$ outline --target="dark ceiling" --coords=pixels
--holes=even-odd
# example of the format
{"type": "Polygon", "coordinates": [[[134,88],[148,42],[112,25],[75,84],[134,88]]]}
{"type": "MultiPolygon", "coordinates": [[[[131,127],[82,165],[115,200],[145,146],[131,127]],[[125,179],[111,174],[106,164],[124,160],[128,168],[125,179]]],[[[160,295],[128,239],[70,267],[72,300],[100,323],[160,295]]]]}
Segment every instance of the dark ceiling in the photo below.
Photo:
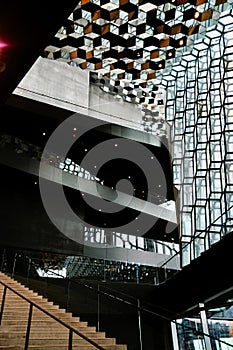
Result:
{"type": "Polygon", "coordinates": [[[70,0],[65,2],[52,0],[51,1],[41,0],[38,4],[28,0],[17,1],[13,0],[11,1],[2,1],[0,8],[0,104],[4,103],[14,89],[27,72],[38,57],[42,54],[44,49],[59,28],[60,24],[64,21],[75,6],[76,0],[70,0]]]}

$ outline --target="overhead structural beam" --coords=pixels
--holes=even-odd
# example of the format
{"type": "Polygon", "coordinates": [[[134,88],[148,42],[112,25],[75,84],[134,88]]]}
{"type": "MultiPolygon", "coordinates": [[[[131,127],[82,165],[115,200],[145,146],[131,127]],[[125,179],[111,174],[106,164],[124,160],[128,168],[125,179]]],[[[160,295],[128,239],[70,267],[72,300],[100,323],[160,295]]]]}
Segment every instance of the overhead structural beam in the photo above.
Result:
{"type": "Polygon", "coordinates": [[[128,207],[137,211],[147,214],[151,216],[165,220],[173,224],[177,224],[176,212],[163,207],[131,196],[127,194],[96,183],[96,182],[84,179],[72,174],[67,173],[43,161],[40,168],[40,161],[34,159],[30,159],[26,154],[18,154],[15,152],[5,148],[0,150],[0,163],[37,176],[40,176],[45,179],[80,191],[111,202],[114,200],[115,203],[124,207],[128,207]]]}

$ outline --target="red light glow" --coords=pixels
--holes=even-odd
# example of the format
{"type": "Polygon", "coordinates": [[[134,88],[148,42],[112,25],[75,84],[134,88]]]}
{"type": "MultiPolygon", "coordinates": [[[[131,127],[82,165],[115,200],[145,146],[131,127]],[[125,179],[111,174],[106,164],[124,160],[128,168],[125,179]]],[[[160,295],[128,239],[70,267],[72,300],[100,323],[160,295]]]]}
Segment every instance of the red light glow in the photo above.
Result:
{"type": "Polygon", "coordinates": [[[10,45],[5,42],[1,41],[0,42],[0,49],[5,48],[9,46],[10,45]]]}

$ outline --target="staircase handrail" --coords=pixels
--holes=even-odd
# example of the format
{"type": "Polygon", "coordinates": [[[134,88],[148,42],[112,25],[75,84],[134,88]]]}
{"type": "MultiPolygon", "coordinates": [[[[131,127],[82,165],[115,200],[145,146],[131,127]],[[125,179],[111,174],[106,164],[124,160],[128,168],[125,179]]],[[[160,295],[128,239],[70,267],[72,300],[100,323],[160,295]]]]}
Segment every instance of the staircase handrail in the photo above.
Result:
{"type": "Polygon", "coordinates": [[[28,348],[30,332],[31,321],[32,315],[32,308],[34,307],[38,309],[57,322],[69,329],[69,343],[68,350],[72,350],[72,343],[73,333],[77,334],[79,336],[100,350],[105,350],[104,348],[91,339],[90,339],[73,327],[60,319],[48,311],[46,310],[35,302],[24,296],[19,292],[15,290],[6,283],[2,281],[0,281],[0,283],[4,286],[4,290],[2,298],[1,310],[0,317],[0,326],[1,324],[2,316],[3,316],[6,293],[7,289],[11,290],[11,291],[30,304],[30,305],[27,330],[25,342],[25,346],[24,350],[27,350],[28,348]]]}
{"type": "MultiPolygon", "coordinates": [[[[169,321],[177,326],[179,324],[176,319],[171,320],[170,318],[166,316],[138,305],[124,299],[100,290],[100,288],[96,288],[80,281],[76,281],[72,279],[69,279],[73,282],[81,285],[92,290],[97,294],[105,295],[106,296],[115,300],[122,302],[135,308],[140,311],[142,311],[152,315],[163,319],[167,321],[169,321]]],[[[197,329],[187,325],[182,325],[182,327],[191,330],[197,335],[201,335],[201,336],[210,338],[230,347],[233,348],[233,345],[226,342],[214,336],[209,334],[202,331],[198,331],[197,329]]],[[[100,285],[102,286],[102,287],[126,296],[137,299],[136,298],[132,296],[122,292],[116,291],[108,287],[100,285]]],[[[53,271],[53,273],[61,278],[65,279],[67,278],[53,271]]],[[[168,310],[165,309],[160,307],[162,309],[167,312],[168,310]]],[[[177,314],[176,315],[180,317],[180,316],[181,315],[177,314]]]]}

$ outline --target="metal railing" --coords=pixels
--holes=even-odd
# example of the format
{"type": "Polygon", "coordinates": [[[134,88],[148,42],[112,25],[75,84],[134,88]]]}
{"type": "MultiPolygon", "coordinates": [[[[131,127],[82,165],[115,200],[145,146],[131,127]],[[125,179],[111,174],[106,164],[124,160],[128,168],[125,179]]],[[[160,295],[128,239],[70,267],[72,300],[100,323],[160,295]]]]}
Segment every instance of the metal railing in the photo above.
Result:
{"type": "MultiPolygon", "coordinates": [[[[100,306],[100,295],[104,296],[115,302],[120,302],[126,305],[133,307],[139,314],[143,312],[162,319],[176,325],[176,327],[182,327],[191,331],[192,331],[195,336],[207,337],[220,344],[223,344],[233,349],[233,345],[228,343],[225,341],[214,336],[215,335],[208,334],[193,327],[187,325],[181,324],[176,319],[181,318],[181,314],[175,313],[159,305],[151,304],[147,301],[143,301],[144,307],[138,302],[139,299],[131,295],[125,293],[97,283],[97,286],[94,286],[82,281],[71,278],[67,279],[67,278],[51,270],[52,273],[58,277],[68,280],[68,285],[70,285],[70,282],[84,287],[93,292],[97,295],[98,306],[97,325],[97,331],[99,331],[100,326],[99,322],[100,318],[99,314],[100,306]],[[159,312],[151,311],[156,307],[159,312]],[[170,313],[170,317],[165,315],[169,315],[170,313]]],[[[72,350],[72,340],[73,332],[79,335],[90,343],[95,346],[99,349],[104,349],[97,344],[80,333],[71,326],[67,325],[55,316],[51,315],[50,313],[21,295],[14,291],[14,292],[45,313],[69,329],[69,345],[68,350],[72,350]]],[[[2,304],[1,310],[0,319],[1,320],[4,307],[4,301],[6,293],[4,288],[2,304]]],[[[33,265],[34,263],[31,257],[25,256],[30,261],[30,265],[33,265]]],[[[13,277],[14,273],[15,263],[13,263],[13,268],[11,276],[13,277]]],[[[30,309],[29,312],[29,316],[28,325],[31,322],[30,309]]],[[[29,340],[30,330],[30,325],[29,328],[29,332],[27,336],[29,340]]],[[[29,286],[29,279],[27,275],[27,283],[29,286]]],[[[6,287],[10,289],[10,287],[6,287]]]]}
{"type": "Polygon", "coordinates": [[[24,350],[27,350],[28,348],[30,338],[30,334],[32,318],[33,308],[35,308],[41,311],[48,316],[69,330],[68,346],[68,350],[72,350],[73,346],[73,334],[75,334],[79,336],[85,340],[96,348],[100,350],[104,350],[104,348],[92,340],[87,337],[83,334],[57,317],[53,315],[42,307],[38,305],[12,288],[2,281],[0,281],[0,283],[4,286],[4,290],[3,292],[1,305],[0,320],[0,325],[1,327],[6,297],[7,289],[19,296],[22,299],[29,303],[30,307],[29,308],[28,320],[27,325],[25,340],[24,350]]]}
{"type": "MultiPolygon", "coordinates": [[[[175,319],[172,320],[168,317],[158,312],[152,311],[150,308],[154,306],[148,302],[142,302],[149,307],[144,307],[140,306],[140,302],[138,303],[139,299],[123,292],[112,289],[106,286],[101,285],[101,289],[102,288],[109,291],[109,292],[101,290],[98,283],[97,288],[90,285],[86,283],[79,281],[71,280],[74,284],[79,284],[93,291],[97,296],[102,295],[107,297],[114,301],[119,301],[136,309],[138,313],[144,312],[153,316],[161,318],[174,324],[179,328],[181,325],[175,319]],[[125,299],[127,298],[134,299],[134,302],[125,299]],[[116,293],[122,297],[118,296],[109,293],[116,293]]],[[[187,325],[182,325],[185,328],[193,332],[196,336],[206,337],[215,341],[219,342],[219,344],[223,344],[233,349],[233,345],[228,343],[225,341],[218,338],[213,335],[206,333],[195,328],[187,325]]],[[[169,313],[171,311],[165,308],[158,305],[155,306],[165,313],[169,313]]],[[[177,319],[181,315],[176,314],[177,319]]],[[[98,316],[98,323],[99,321],[99,314],[98,316]]],[[[98,300],[99,303],[99,297],[98,300]]],[[[98,308],[99,311],[99,305],[98,308]]],[[[99,323],[98,326],[99,329],[99,323]]]]}
{"type": "MultiPolygon", "coordinates": [[[[71,279],[69,279],[69,282],[72,281],[72,283],[80,285],[90,290],[95,293],[98,297],[98,304],[100,295],[107,297],[115,302],[121,302],[127,305],[132,307],[140,313],[143,312],[162,319],[166,321],[170,322],[176,325],[176,327],[182,327],[191,331],[197,336],[206,337],[213,340],[218,342],[219,344],[223,344],[233,349],[233,345],[228,343],[227,342],[212,335],[196,329],[196,328],[187,325],[181,324],[174,319],[164,315],[160,312],[151,311],[151,307],[153,307],[156,305],[153,305],[148,302],[142,301],[148,307],[142,307],[138,301],[139,299],[123,292],[112,289],[106,286],[100,285],[99,284],[95,287],[83,282],[71,279]],[[112,293],[119,294],[117,296],[112,293]],[[130,299],[134,301],[130,301],[130,299]]],[[[155,306],[165,313],[171,313],[169,310],[157,305],[155,306]]],[[[98,332],[99,330],[99,315],[97,315],[98,323],[98,332]]],[[[176,318],[178,318],[182,315],[176,313],[176,318]]],[[[65,277],[58,274],[56,275],[65,279],[65,277]]],[[[99,311],[99,304],[98,309],[99,311]]]]}

